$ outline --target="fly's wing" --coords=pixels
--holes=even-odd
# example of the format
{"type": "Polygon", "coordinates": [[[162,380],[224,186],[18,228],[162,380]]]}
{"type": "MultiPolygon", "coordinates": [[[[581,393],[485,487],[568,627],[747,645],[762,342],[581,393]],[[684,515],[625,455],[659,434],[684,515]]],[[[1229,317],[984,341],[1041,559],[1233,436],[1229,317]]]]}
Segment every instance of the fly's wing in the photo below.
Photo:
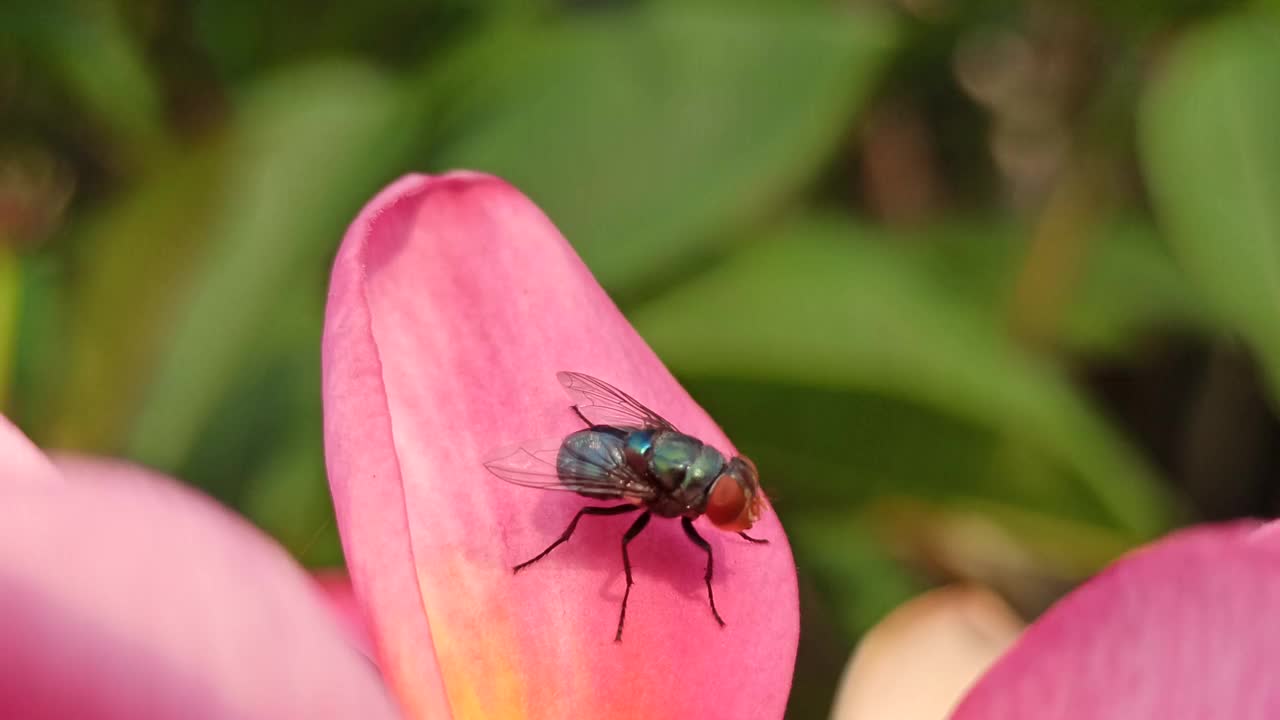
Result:
{"type": "Polygon", "coordinates": [[[491,454],[482,464],[497,477],[517,485],[548,490],[571,491],[603,499],[610,498],[643,501],[652,500],[656,494],[652,484],[639,476],[624,463],[609,462],[606,458],[586,455],[576,455],[572,471],[562,472],[556,463],[563,439],[546,438],[530,441],[499,449],[491,454]]]}
{"type": "Polygon", "coordinates": [[[591,424],[618,427],[634,427],[656,429],[676,430],[672,424],[625,393],[599,379],[580,373],[563,371],[557,373],[557,377],[575,403],[576,408],[591,424]]]}

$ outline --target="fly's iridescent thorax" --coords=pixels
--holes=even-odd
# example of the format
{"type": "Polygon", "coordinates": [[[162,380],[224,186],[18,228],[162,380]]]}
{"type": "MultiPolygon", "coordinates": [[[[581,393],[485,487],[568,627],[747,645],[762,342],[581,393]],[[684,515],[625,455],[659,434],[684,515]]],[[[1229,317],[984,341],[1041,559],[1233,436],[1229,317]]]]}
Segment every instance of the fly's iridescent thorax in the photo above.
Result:
{"type": "Polygon", "coordinates": [[[665,494],[651,507],[655,513],[667,517],[686,515],[694,517],[702,513],[706,503],[708,489],[725,466],[725,459],[719,451],[690,436],[675,432],[663,432],[655,435],[648,459],[649,470],[665,494]]]}
{"type": "Polygon", "coordinates": [[[673,432],[664,432],[654,438],[649,459],[649,466],[659,483],[667,490],[676,490],[683,487],[701,488],[703,492],[724,467],[725,459],[719,451],[690,436],[673,432]]]}

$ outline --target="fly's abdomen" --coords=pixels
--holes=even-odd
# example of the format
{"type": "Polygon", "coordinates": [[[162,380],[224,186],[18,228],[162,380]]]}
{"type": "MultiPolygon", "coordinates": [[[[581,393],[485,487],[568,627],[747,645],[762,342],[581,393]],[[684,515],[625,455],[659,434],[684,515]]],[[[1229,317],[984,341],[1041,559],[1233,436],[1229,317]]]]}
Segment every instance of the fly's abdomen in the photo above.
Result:
{"type": "MultiPolygon", "coordinates": [[[[596,429],[576,431],[565,438],[557,455],[557,471],[563,480],[597,480],[604,483],[609,481],[612,473],[626,467],[626,436],[622,433],[596,429]]],[[[577,489],[578,494],[597,499],[617,497],[617,492],[594,492],[584,489],[577,489]]]]}

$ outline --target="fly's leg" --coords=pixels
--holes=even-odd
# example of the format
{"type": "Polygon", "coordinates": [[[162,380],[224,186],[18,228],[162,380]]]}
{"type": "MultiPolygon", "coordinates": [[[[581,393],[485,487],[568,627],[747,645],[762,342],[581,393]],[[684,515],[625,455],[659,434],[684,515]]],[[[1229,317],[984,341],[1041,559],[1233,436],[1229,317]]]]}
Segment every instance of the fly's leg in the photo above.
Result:
{"type": "Polygon", "coordinates": [[[706,572],[704,577],[707,589],[710,607],[714,617],[721,627],[725,626],[725,623],[717,611],[712,588],[713,566],[713,557],[712,550],[709,544],[697,531],[688,517],[683,517],[681,523],[685,533],[693,543],[706,552],[707,556],[706,572]]]}
{"type": "Polygon", "coordinates": [[[512,571],[516,573],[543,558],[560,545],[570,539],[583,515],[600,515],[604,516],[621,514],[639,509],[636,505],[630,504],[608,507],[585,507],[579,510],[563,533],[548,547],[532,559],[514,566],[512,571]]]}
{"type": "Polygon", "coordinates": [[[588,428],[595,427],[595,424],[588,420],[576,404],[572,406],[573,410],[578,416],[587,426],[588,428]]]}
{"type": "Polygon", "coordinates": [[[770,542],[766,539],[755,538],[748,535],[744,532],[741,531],[737,533],[743,538],[753,543],[760,544],[767,544],[770,542]]]}
{"type": "Polygon", "coordinates": [[[647,510],[632,525],[625,533],[622,540],[622,553],[626,582],[626,588],[624,592],[615,638],[615,642],[621,642],[628,598],[633,582],[627,546],[647,525],[651,516],[647,510]]]}

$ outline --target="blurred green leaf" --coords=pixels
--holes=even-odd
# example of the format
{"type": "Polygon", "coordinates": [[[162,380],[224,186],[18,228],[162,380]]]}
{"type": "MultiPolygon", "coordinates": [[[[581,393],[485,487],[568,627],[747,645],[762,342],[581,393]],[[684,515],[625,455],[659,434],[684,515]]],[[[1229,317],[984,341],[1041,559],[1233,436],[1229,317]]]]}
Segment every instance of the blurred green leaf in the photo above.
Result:
{"type": "Polygon", "coordinates": [[[869,531],[865,523],[853,512],[842,516],[828,512],[820,515],[808,515],[788,523],[789,538],[793,544],[798,566],[814,581],[831,606],[838,609],[838,619],[842,628],[851,637],[859,637],[897,606],[926,589],[928,584],[922,577],[915,576],[889,554],[883,542],[869,531]]]}
{"type": "Polygon", "coordinates": [[[173,309],[186,299],[186,288],[207,241],[207,226],[221,195],[220,181],[225,171],[224,137],[208,137],[204,143],[153,165],[154,175],[126,191],[116,200],[74,225],[64,243],[79,250],[70,269],[66,305],[66,347],[41,345],[44,356],[31,359],[33,381],[50,391],[45,408],[36,413],[35,438],[44,445],[104,453],[119,453],[138,408],[139,398],[153,370],[168,327],[174,322],[173,309]],[[55,379],[38,376],[58,371],[55,379]]]}
{"type": "Polygon", "coordinates": [[[1099,229],[1084,263],[1083,275],[1066,310],[1062,329],[1064,345],[1073,352],[1098,356],[1118,356],[1133,351],[1150,333],[1174,331],[1204,331],[1213,325],[1203,310],[1201,299],[1149,222],[1129,217],[1114,218],[1099,229]]]}
{"type": "Polygon", "coordinates": [[[1075,522],[1061,515],[1033,511],[1006,502],[969,499],[950,505],[948,509],[953,512],[968,512],[991,520],[1016,539],[1021,547],[1034,554],[1039,573],[1054,575],[1072,581],[1079,581],[1097,572],[1132,547],[1134,540],[1095,525],[1075,522]]]}
{"type": "MultiPolygon", "coordinates": [[[[208,252],[178,313],[172,337],[149,386],[129,444],[131,455],[160,468],[172,468],[182,461],[216,404],[267,333],[277,331],[274,311],[300,282],[313,289],[315,279],[322,276],[347,224],[372,193],[395,175],[407,136],[398,116],[401,96],[387,80],[363,66],[331,63],[297,69],[274,76],[246,99],[239,116],[223,183],[225,198],[208,225],[208,252]]],[[[318,307],[323,294],[315,293],[318,307]]]]}
{"type": "MultiPolygon", "coordinates": [[[[690,392],[715,417],[741,450],[753,458],[766,478],[772,503],[789,512],[815,512],[830,508],[858,506],[882,495],[904,493],[939,499],[959,493],[1010,492],[1011,488],[993,485],[996,439],[984,428],[907,399],[860,388],[811,387],[802,380],[776,380],[715,377],[697,373],[685,379],[690,392]],[[921,443],[929,443],[930,453],[918,452],[921,443]]],[[[1056,496],[1042,502],[1061,505],[1070,499],[1056,496]]],[[[1044,497],[1043,492],[1024,501],[1032,502],[1044,497]]],[[[684,375],[681,364],[673,367],[684,375]]]]}
{"type": "Polygon", "coordinates": [[[88,250],[74,302],[72,363],[46,439],[59,446],[127,454],[169,472],[183,461],[206,420],[246,364],[269,362],[255,353],[267,335],[280,329],[282,300],[305,285],[316,308],[321,305],[328,260],[352,216],[375,190],[398,173],[403,145],[410,137],[399,114],[400,90],[368,66],[324,62],[276,74],[255,88],[239,106],[231,129],[169,159],[104,214],[83,226],[75,237],[88,250]]]}
{"type": "MultiPolygon", "coordinates": [[[[316,528],[327,527],[333,513],[328,503],[323,464],[322,402],[320,396],[321,374],[319,352],[323,323],[323,281],[318,277],[314,283],[299,283],[276,299],[277,324],[256,343],[254,357],[237,369],[209,416],[201,422],[201,429],[180,468],[179,477],[204,489],[229,505],[236,506],[294,552],[313,542],[316,528]]],[[[324,548],[318,548],[321,557],[328,557],[324,548]]]]}
{"type": "Polygon", "coordinates": [[[12,361],[13,365],[9,402],[5,414],[33,438],[40,439],[39,431],[47,428],[51,412],[59,395],[56,389],[64,385],[69,362],[63,281],[53,269],[54,265],[49,254],[38,254],[21,256],[18,305],[12,361]]]}
{"type": "Polygon", "coordinates": [[[881,15],[792,7],[784,11],[727,11],[667,6],[645,10],[588,12],[515,42],[501,62],[502,72],[477,92],[488,99],[465,134],[439,156],[441,166],[477,168],[503,176],[529,194],[558,224],[605,286],[624,297],[656,284],[668,284],[683,262],[708,254],[722,238],[718,234],[767,216],[814,174],[844,135],[849,122],[887,59],[892,42],[891,27],[881,15]]]}
{"type": "Polygon", "coordinates": [[[17,330],[21,292],[21,281],[20,264],[12,248],[0,242],[0,410],[9,413],[9,396],[13,375],[17,350],[15,343],[17,335],[17,330]]]}
{"type": "MultiPolygon", "coordinates": [[[[1067,469],[1042,452],[1017,445],[997,434],[990,426],[951,414],[913,398],[862,389],[843,390],[805,386],[802,381],[772,382],[692,376],[685,381],[692,395],[718,420],[738,448],[754,459],[765,479],[772,503],[782,513],[823,513],[835,508],[862,508],[885,498],[909,497],[946,506],[985,504],[988,508],[1003,504],[1033,516],[1058,519],[1060,527],[1093,527],[1098,534],[1106,533],[1107,512],[1067,469]]],[[[1021,537],[1028,544],[1063,540],[1067,536],[1021,537]]],[[[1084,549],[1082,544],[1071,544],[1071,552],[1084,549]]],[[[1087,564],[1095,555],[1076,564],[1087,564]]]]}
{"type": "Polygon", "coordinates": [[[1201,289],[1212,309],[1254,347],[1263,365],[1274,397],[1280,398],[1280,206],[1280,81],[1280,21],[1275,14],[1237,15],[1199,27],[1180,40],[1158,80],[1143,99],[1140,116],[1142,159],[1158,216],[1186,273],[1201,289]]]}
{"type": "MultiPolygon", "coordinates": [[[[903,398],[986,429],[1000,438],[1037,451],[1065,470],[1103,510],[1102,519],[1141,539],[1163,531],[1170,519],[1170,505],[1145,463],[1052,368],[1023,353],[1006,337],[998,321],[933,284],[889,244],[842,220],[797,223],[768,242],[763,242],[635,312],[631,319],[675,372],[690,376],[760,379],[801,386],[864,391],[903,398]]],[[[926,443],[914,452],[934,452],[926,443]]]]}
{"type": "Polygon", "coordinates": [[[76,2],[72,0],[52,0],[41,3],[0,3],[0,26],[20,43],[22,49],[52,71],[79,101],[89,117],[103,124],[117,139],[125,141],[135,152],[148,153],[166,137],[159,90],[137,42],[123,22],[114,2],[76,2]]]}
{"type": "MultiPolygon", "coordinates": [[[[1198,297],[1152,225],[1139,217],[1115,215],[1090,228],[1079,278],[1074,281],[1057,328],[1054,346],[1079,356],[1123,356],[1138,347],[1146,334],[1174,330],[1202,330],[1210,326],[1198,297]]],[[[901,253],[902,261],[918,264],[928,281],[995,318],[1007,317],[1017,275],[1025,258],[1028,229],[1004,220],[952,218],[941,224],[894,231],[892,241],[901,253]]]]}
{"type": "Polygon", "coordinates": [[[302,433],[293,444],[280,448],[257,474],[246,483],[246,494],[239,503],[246,515],[260,527],[273,536],[301,562],[312,567],[342,566],[343,557],[329,493],[318,424],[313,433],[302,433]]]}
{"type": "MultiPolygon", "coordinates": [[[[238,505],[254,479],[263,474],[265,465],[275,463],[277,454],[294,452],[303,429],[318,425],[314,416],[320,415],[318,337],[309,344],[289,351],[270,339],[258,348],[254,358],[234,376],[205,420],[191,447],[174,473],[230,505],[238,505]]],[[[315,440],[320,441],[317,428],[315,440]]]]}

